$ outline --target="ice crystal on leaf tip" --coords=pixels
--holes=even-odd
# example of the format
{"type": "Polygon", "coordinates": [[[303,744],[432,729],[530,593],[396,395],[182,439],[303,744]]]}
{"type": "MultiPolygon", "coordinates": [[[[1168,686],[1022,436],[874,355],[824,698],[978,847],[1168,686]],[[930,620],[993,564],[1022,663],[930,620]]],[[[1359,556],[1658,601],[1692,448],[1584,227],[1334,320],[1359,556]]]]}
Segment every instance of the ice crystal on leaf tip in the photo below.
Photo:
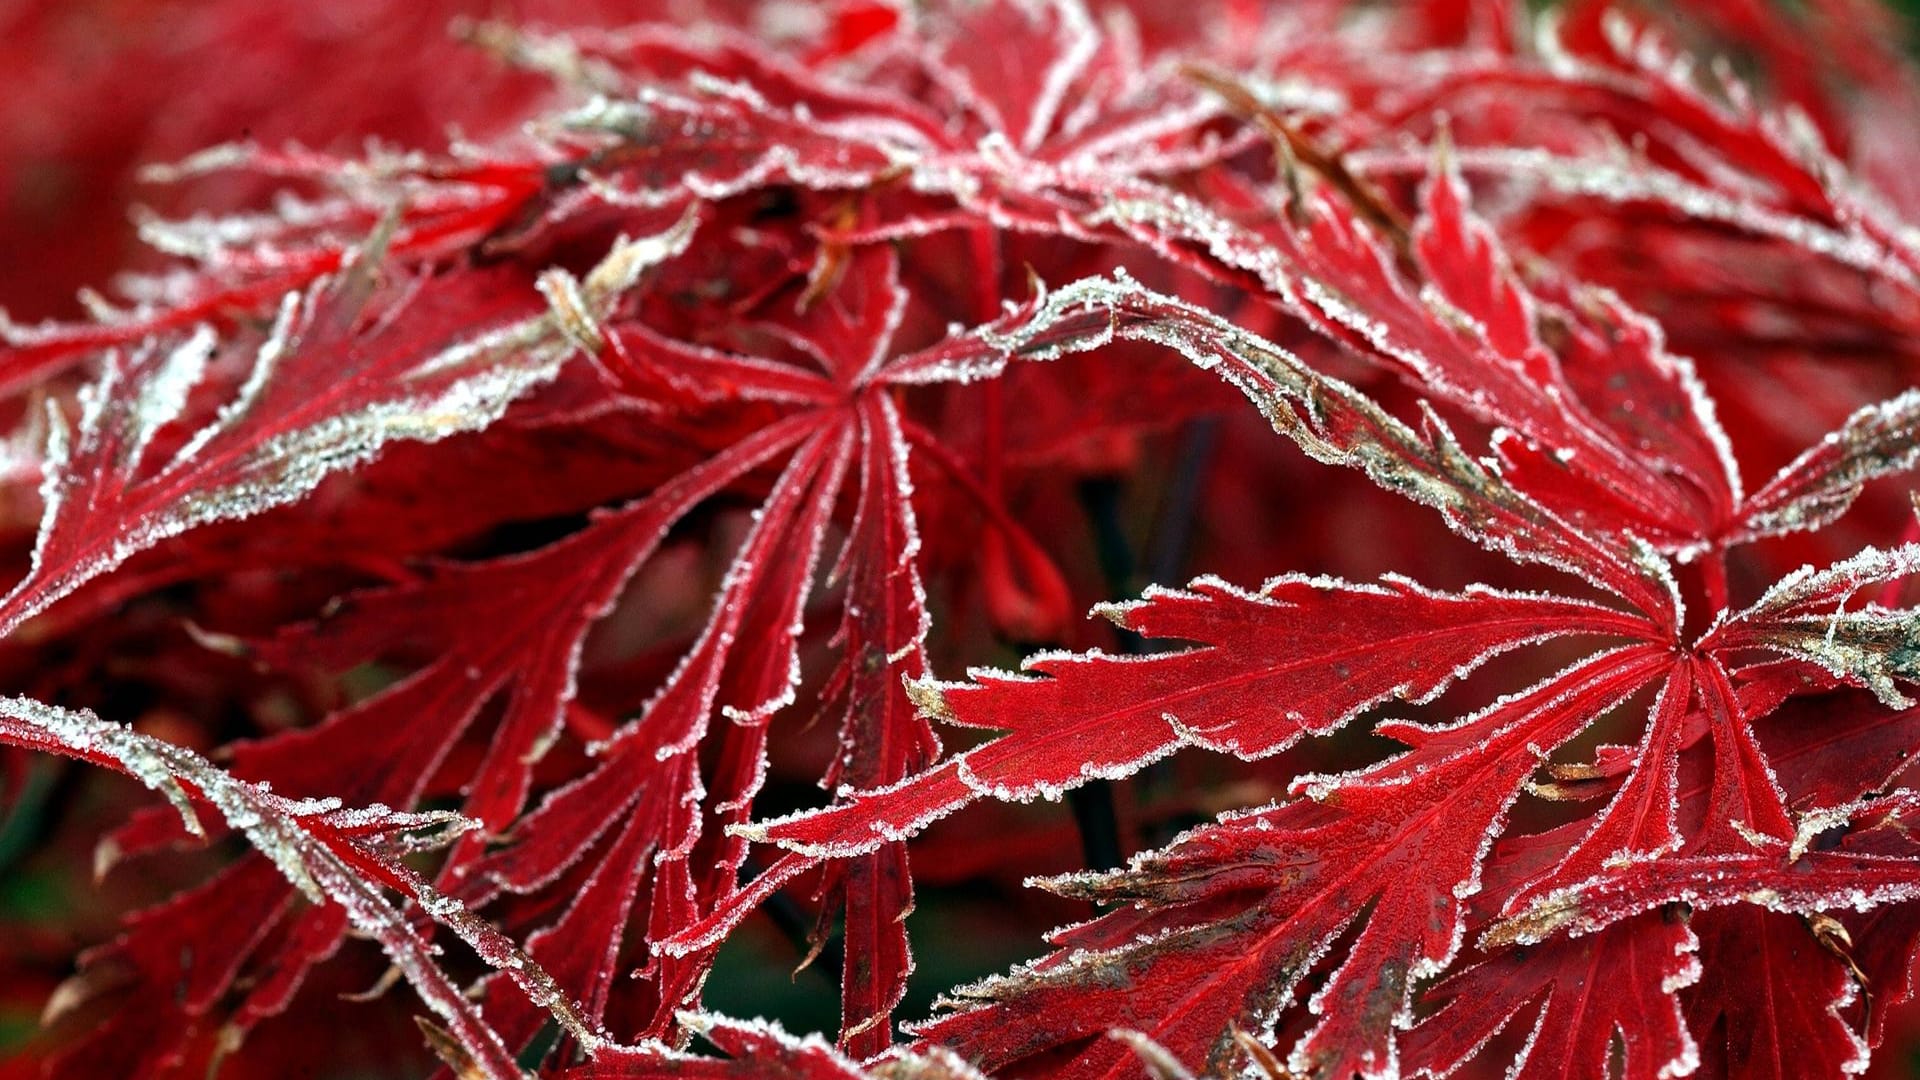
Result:
{"type": "MultiPolygon", "coordinates": [[[[37,750],[124,772],[162,795],[100,841],[97,868],[224,836],[239,854],[79,958],[28,1053],[62,1075],[270,1074],[332,1001],[369,937],[422,1005],[425,1048],[461,1077],[978,1077],[1842,1075],[1901,1036],[1920,939],[1912,684],[1920,682],[1919,531],[1901,487],[1919,462],[1920,188],[1884,126],[1913,112],[1920,85],[1862,0],[1804,9],[1694,0],[1679,17],[1607,5],[1162,3],[1054,1],[744,3],[556,6],[539,28],[460,22],[453,43],[512,69],[448,150],[225,144],[148,172],[184,202],[139,224],[168,269],[88,299],[89,323],[0,324],[0,390],[16,398],[1,493],[21,578],[0,603],[8,799],[45,799],[37,750]],[[933,988],[909,951],[917,876],[946,911],[1028,884],[1097,909],[1006,973],[933,988]],[[803,1035],[706,1011],[763,912],[839,987],[839,1031],[803,1035]],[[286,188],[241,214],[194,212],[223,182],[286,188]],[[1071,798],[1085,848],[1044,804],[1071,798]]],[[[323,89],[290,67],[284,101],[323,89]]],[[[354,1008],[417,1012],[399,993],[354,1008]]]]}

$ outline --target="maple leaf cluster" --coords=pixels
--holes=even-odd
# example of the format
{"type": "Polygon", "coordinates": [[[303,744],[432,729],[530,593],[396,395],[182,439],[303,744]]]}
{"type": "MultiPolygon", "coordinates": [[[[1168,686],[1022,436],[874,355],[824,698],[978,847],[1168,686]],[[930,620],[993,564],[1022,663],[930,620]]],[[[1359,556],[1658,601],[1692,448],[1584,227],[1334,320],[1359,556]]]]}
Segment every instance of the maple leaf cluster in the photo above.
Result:
{"type": "MultiPolygon", "coordinates": [[[[1920,704],[1920,531],[1907,476],[1920,460],[1920,87],[1892,15],[1869,1],[1622,3],[1012,0],[524,4],[508,9],[369,1],[357,18],[219,0],[180,14],[198,33],[7,104],[70,159],[69,190],[120,193],[133,158],[160,190],[137,224],[152,252],[75,317],[0,321],[0,517],[13,583],[0,602],[0,874],[71,868],[76,836],[131,915],[8,912],[0,1005],[43,1013],[0,1074],[123,1077],[319,1075],[322,1069],[488,1078],[1518,1077],[1833,1076],[1882,1067],[1909,1036],[1920,941],[1920,704]],[[837,986],[838,1030],[800,1036],[713,1007],[796,962],[837,986]],[[953,987],[997,922],[1025,962],[953,987]],[[788,951],[749,975],[727,953],[773,934],[788,951]],[[916,887],[951,925],[914,938],[916,887]],[[109,119],[86,106],[132,82],[109,119]]],[[[103,1],[19,12],[0,52],[28,71],[125,6],[103,1]]],[[[124,261],[93,204],[67,211],[84,273],[124,261]]],[[[46,287],[17,222],[1,282],[33,308],[46,287]]],[[[15,143],[0,178],[38,184],[15,143]]]]}

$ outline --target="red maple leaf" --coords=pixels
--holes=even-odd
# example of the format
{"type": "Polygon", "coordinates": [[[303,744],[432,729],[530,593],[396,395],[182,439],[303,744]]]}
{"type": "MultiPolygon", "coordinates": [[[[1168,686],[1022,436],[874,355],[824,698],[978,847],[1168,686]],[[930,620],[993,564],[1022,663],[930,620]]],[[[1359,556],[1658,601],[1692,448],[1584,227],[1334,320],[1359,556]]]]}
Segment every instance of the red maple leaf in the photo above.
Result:
{"type": "MultiPolygon", "coordinates": [[[[461,22],[461,44],[517,70],[446,152],[229,144],[155,171],[188,193],[280,187],[269,210],[142,221],[172,270],[128,281],[84,323],[0,326],[0,389],[20,430],[0,448],[0,518],[20,573],[0,604],[0,742],[122,772],[166,797],[105,834],[96,869],[211,839],[244,853],[134,915],[52,992],[53,1031],[28,1052],[74,1074],[274,1073],[321,1029],[367,938],[419,1002],[427,1049],[461,1077],[588,1077],[1443,1076],[1511,1063],[1515,1076],[1840,1075],[1897,1035],[1919,949],[1910,683],[1920,682],[1919,533],[1896,481],[1920,463],[1920,393],[1911,388],[1920,277],[1911,153],[1888,145],[1920,86],[1856,0],[1820,12],[1701,0],[1676,24],[1573,2],[1557,24],[1507,3],[1193,5],[1046,0],[797,6],[745,1],[615,14],[555,3],[534,28],[461,22]],[[962,984],[899,1043],[893,1020],[920,987],[909,945],[916,865],[944,907],[962,885],[1008,900],[1021,878],[1097,910],[1009,973],[962,984]],[[765,913],[839,985],[834,1038],[704,1012],[765,913]],[[1084,846],[1034,808],[1070,796],[1084,846]],[[1689,67],[1685,50],[1730,49],[1750,68],[1689,67]]],[[[0,862],[51,801],[50,766],[8,751],[0,862]]],[[[302,58],[280,22],[212,6],[222,41],[302,58]]],[[[39,936],[0,962],[49,987],[70,965],[39,936]]],[[[936,933],[941,970],[981,971],[983,948],[936,933]]],[[[178,122],[230,128],[225,98],[178,122]]],[[[410,87],[424,118],[446,87],[410,87]]],[[[128,65],[190,74],[138,51],[128,65]]],[[[333,99],[296,79],[289,100],[333,99]]]]}

